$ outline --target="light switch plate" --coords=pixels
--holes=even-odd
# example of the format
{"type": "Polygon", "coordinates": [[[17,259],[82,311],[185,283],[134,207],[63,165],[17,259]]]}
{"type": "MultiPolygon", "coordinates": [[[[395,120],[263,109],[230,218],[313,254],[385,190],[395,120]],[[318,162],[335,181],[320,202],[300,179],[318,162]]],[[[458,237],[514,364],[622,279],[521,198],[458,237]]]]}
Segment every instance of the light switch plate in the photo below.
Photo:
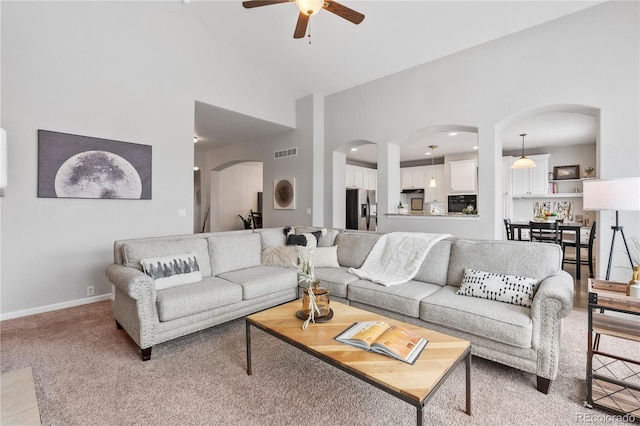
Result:
{"type": "Polygon", "coordinates": [[[186,217],[186,209],[178,209],[177,213],[179,217],[186,217]]]}

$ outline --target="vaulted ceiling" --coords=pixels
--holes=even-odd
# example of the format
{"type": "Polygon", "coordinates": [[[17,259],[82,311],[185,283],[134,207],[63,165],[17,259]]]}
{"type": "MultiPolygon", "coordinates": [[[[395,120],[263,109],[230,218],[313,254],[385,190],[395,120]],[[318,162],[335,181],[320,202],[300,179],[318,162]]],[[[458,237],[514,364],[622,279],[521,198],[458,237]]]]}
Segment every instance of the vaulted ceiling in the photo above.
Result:
{"type": "MultiPolygon", "coordinates": [[[[604,2],[600,1],[377,1],[343,0],[342,4],[363,13],[366,17],[361,24],[355,25],[325,10],[310,18],[311,38],[293,39],[293,34],[299,11],[294,2],[247,9],[243,8],[241,1],[202,1],[192,0],[172,9],[176,12],[191,15],[194,21],[206,26],[214,37],[220,38],[296,98],[312,94],[329,95],[525,29],[604,2]]],[[[254,135],[269,134],[287,129],[240,114],[201,104],[196,106],[196,134],[204,143],[200,149],[242,141],[254,135]],[[226,121],[214,117],[207,121],[208,114],[225,114],[226,121]]]]}

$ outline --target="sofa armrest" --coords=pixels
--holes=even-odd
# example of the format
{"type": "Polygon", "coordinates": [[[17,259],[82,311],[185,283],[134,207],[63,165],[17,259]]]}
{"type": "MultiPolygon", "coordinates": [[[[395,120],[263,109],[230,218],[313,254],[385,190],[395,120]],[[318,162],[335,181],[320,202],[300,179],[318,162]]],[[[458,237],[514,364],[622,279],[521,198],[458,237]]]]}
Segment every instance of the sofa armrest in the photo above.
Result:
{"type": "Polygon", "coordinates": [[[543,312],[545,309],[543,305],[547,303],[551,299],[558,304],[559,308],[556,313],[558,319],[563,318],[569,315],[573,307],[574,285],[574,281],[570,274],[562,270],[557,273],[542,280],[534,297],[532,305],[532,316],[534,320],[548,314],[548,312],[543,312]]]}
{"type": "Polygon", "coordinates": [[[150,300],[155,300],[155,285],[153,279],[141,271],[131,267],[127,267],[119,264],[110,264],[106,270],[106,275],[110,282],[117,288],[126,294],[131,298],[135,300],[140,300],[140,292],[146,292],[150,293],[150,300]]]}
{"type": "Polygon", "coordinates": [[[531,312],[533,325],[532,348],[537,352],[536,373],[539,379],[554,380],[557,374],[559,362],[561,329],[561,319],[569,315],[573,307],[574,279],[565,271],[561,271],[544,279],[540,284],[533,301],[531,312]]]}

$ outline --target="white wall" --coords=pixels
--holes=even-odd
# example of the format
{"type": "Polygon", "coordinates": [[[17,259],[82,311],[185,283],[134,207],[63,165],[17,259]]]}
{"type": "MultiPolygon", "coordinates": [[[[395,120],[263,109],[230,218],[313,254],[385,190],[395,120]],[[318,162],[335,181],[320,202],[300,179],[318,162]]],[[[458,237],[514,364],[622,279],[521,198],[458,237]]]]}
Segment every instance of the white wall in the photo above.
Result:
{"type": "Polygon", "coordinates": [[[238,214],[245,218],[249,215],[249,210],[258,211],[257,194],[262,191],[263,185],[263,168],[261,162],[248,162],[234,165],[223,170],[219,174],[220,197],[224,201],[215,206],[218,210],[219,220],[218,222],[219,226],[218,231],[224,231],[244,229],[243,223],[238,214]]]}
{"type": "Polygon", "coordinates": [[[94,285],[96,295],[109,295],[111,288],[104,275],[105,268],[112,262],[112,242],[117,239],[193,232],[193,155],[194,103],[196,99],[288,126],[295,121],[295,100],[285,89],[269,80],[245,59],[240,57],[212,32],[183,14],[173,13],[183,5],[177,2],[2,2],[1,31],[2,125],[9,135],[9,186],[2,201],[2,227],[1,314],[6,318],[86,301],[86,286],[94,285]],[[153,200],[115,200],[47,199],[37,197],[37,129],[43,129],[151,145],[153,149],[153,200]],[[177,209],[187,209],[187,217],[178,217],[177,209]]]}
{"type": "MultiPolygon", "coordinates": [[[[239,143],[210,151],[196,161],[203,170],[219,171],[238,161],[261,161],[263,165],[263,227],[294,225],[311,226],[313,216],[306,213],[307,208],[314,210],[314,170],[316,166],[313,159],[315,127],[319,119],[314,112],[314,95],[296,101],[296,125],[295,129],[256,140],[239,143]],[[294,177],[296,181],[296,208],[292,210],[274,210],[273,205],[273,180],[284,177],[294,177]],[[297,156],[274,159],[274,151],[298,147],[297,156]]],[[[203,182],[203,193],[210,191],[210,196],[222,198],[214,200],[213,204],[225,201],[220,195],[206,183],[210,180],[205,178],[203,182]]],[[[216,218],[211,216],[212,226],[216,223],[216,218]]],[[[316,209],[321,215],[323,205],[316,209]]]]}
{"type": "MultiPolygon", "coordinates": [[[[9,186],[1,205],[2,255],[0,312],[3,318],[85,300],[85,286],[94,284],[98,295],[111,292],[103,271],[112,260],[111,249],[114,239],[192,232],[193,180],[193,129],[195,100],[295,128],[289,132],[218,151],[205,170],[236,160],[264,161],[265,226],[313,223],[305,208],[317,206],[313,196],[313,146],[323,134],[316,128],[322,115],[313,113],[314,97],[295,101],[286,89],[269,80],[207,28],[175,11],[183,5],[178,2],[1,2],[1,121],[9,136],[9,186]],[[152,201],[37,199],[37,129],[44,129],[153,145],[153,197],[152,201]],[[296,210],[275,212],[271,207],[274,177],[296,176],[298,203],[296,210]],[[299,157],[273,161],[273,150],[298,145],[299,157]],[[187,208],[186,218],[177,217],[178,208],[187,208]]],[[[394,189],[399,186],[399,172],[388,164],[398,164],[397,146],[392,143],[417,129],[444,124],[461,124],[479,128],[480,194],[480,220],[442,221],[389,220],[379,213],[380,231],[421,230],[490,238],[501,235],[500,186],[501,145],[495,126],[514,114],[544,105],[569,103],[595,107],[601,111],[598,175],[604,178],[640,175],[639,3],[635,2],[608,2],[602,5],[325,98],[324,188],[334,188],[334,148],[350,141],[365,140],[379,144],[379,212],[391,205],[385,178],[394,189]]],[[[620,213],[627,235],[640,235],[640,219],[637,213],[620,213]]],[[[333,217],[335,199],[327,192],[324,209],[325,224],[333,217]]],[[[611,234],[600,232],[600,257],[607,257],[611,234]]],[[[600,229],[608,230],[613,221],[613,213],[600,214],[600,229]]],[[[628,280],[628,272],[615,268],[621,279],[628,280]]]]}
{"type": "MultiPolygon", "coordinates": [[[[639,4],[635,2],[608,2],[601,5],[479,46],[327,97],[326,102],[326,149],[332,151],[351,140],[364,139],[384,145],[396,141],[418,129],[450,123],[477,127],[479,140],[479,220],[413,219],[386,218],[379,204],[378,224],[381,232],[399,229],[444,232],[467,237],[500,238],[502,230],[501,211],[501,132],[496,126],[518,113],[545,105],[566,104],[586,105],[601,110],[600,127],[599,177],[640,176],[640,125],[639,121],[640,63],[639,4]]],[[[620,213],[627,235],[640,235],[640,222],[638,213],[620,213]]],[[[606,258],[611,235],[601,232],[600,257],[606,258]]],[[[379,168],[378,186],[384,186],[387,178],[385,168],[379,168]]],[[[604,214],[600,229],[609,229],[612,215],[604,214]]],[[[386,164],[385,150],[381,149],[379,163],[386,164]]],[[[330,212],[335,199],[327,203],[326,212],[330,212]]],[[[622,278],[628,277],[628,272],[621,271],[622,278]]],[[[326,170],[333,176],[335,170],[326,170]]]]}

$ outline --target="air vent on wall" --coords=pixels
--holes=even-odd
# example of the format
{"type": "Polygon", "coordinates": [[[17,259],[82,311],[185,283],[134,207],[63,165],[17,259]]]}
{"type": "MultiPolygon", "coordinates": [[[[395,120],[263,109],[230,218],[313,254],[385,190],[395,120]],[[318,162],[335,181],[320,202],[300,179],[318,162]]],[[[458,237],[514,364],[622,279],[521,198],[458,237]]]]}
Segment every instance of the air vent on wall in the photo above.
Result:
{"type": "Polygon", "coordinates": [[[293,148],[286,149],[274,152],[274,158],[276,159],[280,159],[293,156],[297,156],[297,147],[293,147],[293,148]]]}

